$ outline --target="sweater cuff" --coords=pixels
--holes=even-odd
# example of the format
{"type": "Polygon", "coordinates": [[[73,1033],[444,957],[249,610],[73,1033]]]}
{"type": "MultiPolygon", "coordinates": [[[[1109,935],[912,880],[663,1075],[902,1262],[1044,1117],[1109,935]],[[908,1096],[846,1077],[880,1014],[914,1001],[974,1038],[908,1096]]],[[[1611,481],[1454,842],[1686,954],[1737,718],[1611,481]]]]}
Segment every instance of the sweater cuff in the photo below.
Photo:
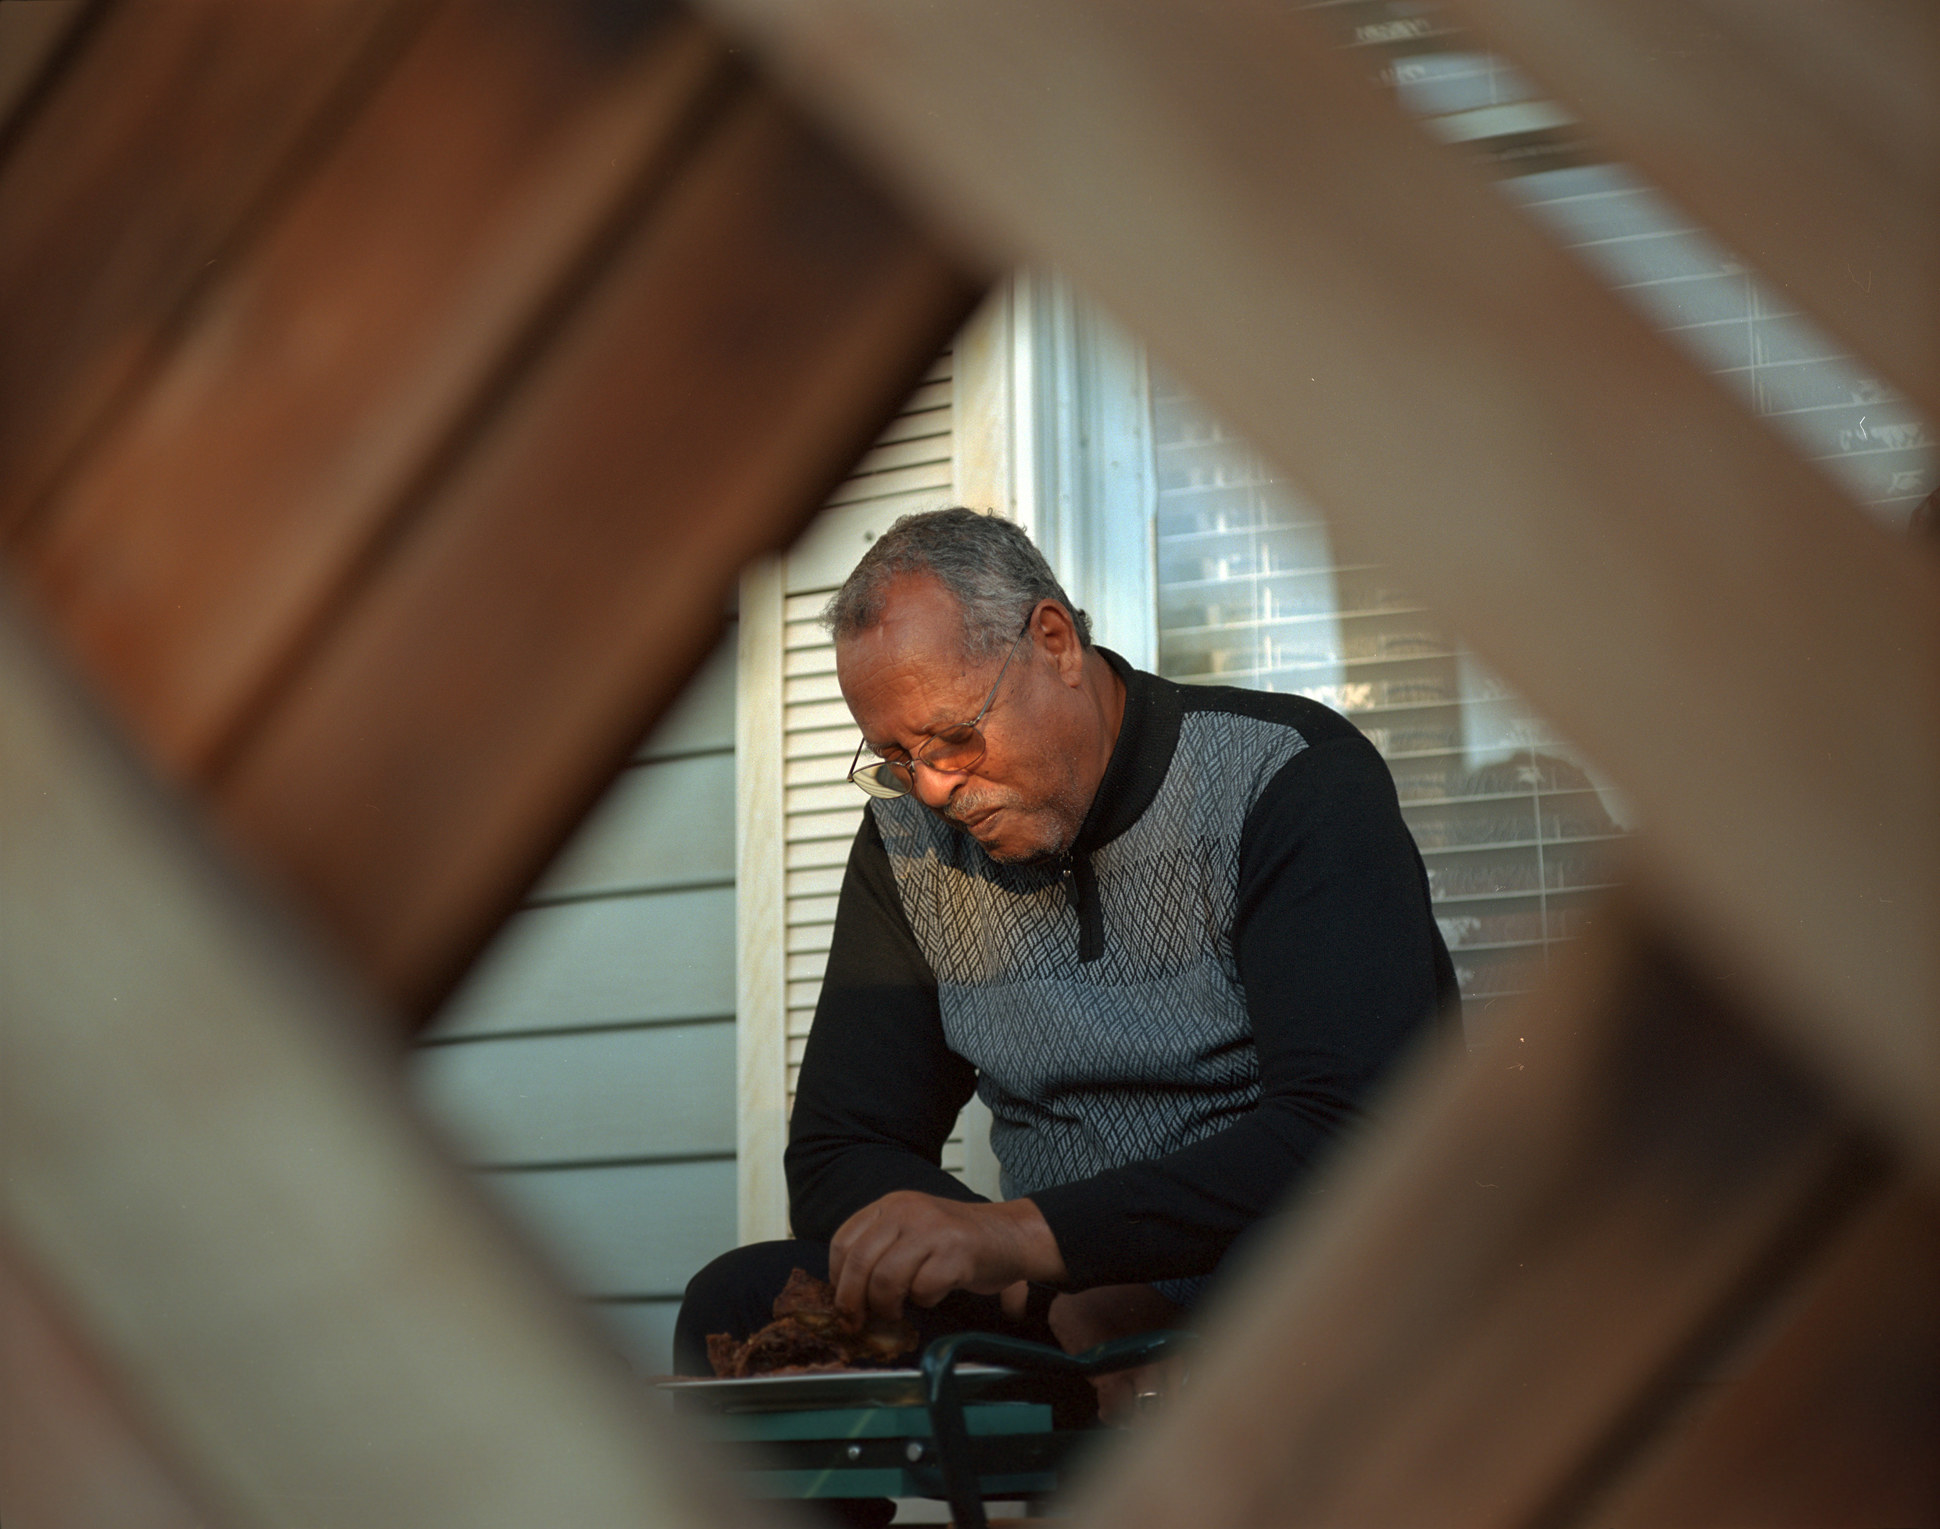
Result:
{"type": "Polygon", "coordinates": [[[1093,1180],[1033,1191],[1028,1197],[1036,1206],[1055,1238],[1066,1272],[1063,1287],[1074,1290],[1105,1284],[1129,1282],[1137,1278],[1126,1267],[1137,1268],[1142,1251],[1136,1225],[1093,1180]]]}

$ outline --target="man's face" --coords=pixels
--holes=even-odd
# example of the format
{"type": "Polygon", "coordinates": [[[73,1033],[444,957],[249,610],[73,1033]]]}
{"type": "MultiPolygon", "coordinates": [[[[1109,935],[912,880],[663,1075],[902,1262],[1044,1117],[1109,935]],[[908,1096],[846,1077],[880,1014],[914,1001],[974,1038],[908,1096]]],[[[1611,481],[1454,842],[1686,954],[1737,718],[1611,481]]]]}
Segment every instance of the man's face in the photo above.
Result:
{"type": "MultiPolygon", "coordinates": [[[[1071,687],[1061,683],[1034,630],[1019,643],[980,727],[986,742],[985,757],[967,773],[943,774],[918,765],[914,793],[927,807],[970,832],[993,860],[1018,863],[1061,853],[1073,841],[1093,792],[1080,778],[1085,754],[1081,710],[1073,707],[1071,687]]],[[[998,678],[1004,654],[968,659],[962,652],[961,618],[954,597],[928,576],[910,576],[892,584],[880,623],[837,644],[838,677],[845,700],[863,733],[867,749],[886,759],[908,760],[941,728],[973,720],[998,678]]]]}

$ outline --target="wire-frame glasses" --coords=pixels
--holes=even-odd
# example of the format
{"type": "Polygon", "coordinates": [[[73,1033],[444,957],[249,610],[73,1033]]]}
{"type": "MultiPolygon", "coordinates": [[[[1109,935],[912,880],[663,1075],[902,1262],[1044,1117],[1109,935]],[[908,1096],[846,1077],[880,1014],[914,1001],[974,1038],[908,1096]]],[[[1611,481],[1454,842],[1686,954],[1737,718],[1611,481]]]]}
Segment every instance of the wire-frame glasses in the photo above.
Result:
{"type": "Polygon", "coordinates": [[[987,746],[980,726],[991,708],[1012,658],[1031,625],[1027,617],[1005,658],[983,706],[971,721],[947,726],[933,733],[909,760],[877,760],[864,764],[859,761],[867,740],[860,741],[847,778],[870,796],[886,799],[912,794],[915,787],[915,767],[919,764],[937,773],[956,774],[967,772],[983,760],[987,746]]]}

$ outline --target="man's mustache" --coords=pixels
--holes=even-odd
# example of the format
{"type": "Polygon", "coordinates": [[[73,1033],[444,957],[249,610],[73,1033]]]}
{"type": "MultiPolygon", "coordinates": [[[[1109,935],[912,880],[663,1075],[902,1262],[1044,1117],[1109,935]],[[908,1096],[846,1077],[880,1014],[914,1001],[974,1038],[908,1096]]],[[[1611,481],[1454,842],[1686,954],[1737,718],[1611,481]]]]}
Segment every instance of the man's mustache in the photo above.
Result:
{"type": "Polygon", "coordinates": [[[973,797],[959,796],[952,799],[941,811],[940,815],[960,826],[993,809],[1016,805],[1012,793],[986,792],[973,797]]]}

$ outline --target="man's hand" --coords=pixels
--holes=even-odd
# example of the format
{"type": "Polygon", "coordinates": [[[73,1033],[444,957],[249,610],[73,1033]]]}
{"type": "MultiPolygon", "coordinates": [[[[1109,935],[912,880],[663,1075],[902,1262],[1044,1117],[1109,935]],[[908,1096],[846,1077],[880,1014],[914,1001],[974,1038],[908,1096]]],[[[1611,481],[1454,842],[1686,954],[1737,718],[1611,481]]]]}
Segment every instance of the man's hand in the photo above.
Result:
{"type": "Polygon", "coordinates": [[[994,1295],[1023,1280],[1057,1281],[1066,1274],[1054,1237],[1032,1201],[1025,1199],[994,1203],[966,1203],[903,1190],[877,1200],[846,1220],[831,1242],[830,1269],[838,1309],[858,1323],[868,1315],[891,1320],[901,1317],[905,1299],[927,1309],[956,1289],[994,1295]]]}
{"type": "MultiPolygon", "coordinates": [[[[1178,1326],[1185,1311],[1147,1284],[1100,1286],[1054,1298],[1046,1318],[1061,1347],[1068,1353],[1078,1353],[1104,1342],[1136,1334],[1178,1326]]],[[[1140,1409],[1142,1396],[1162,1396],[1177,1383],[1176,1361],[1163,1361],[1136,1369],[1095,1377],[1092,1383],[1098,1395],[1101,1420],[1113,1424],[1128,1424],[1140,1409]]]]}

